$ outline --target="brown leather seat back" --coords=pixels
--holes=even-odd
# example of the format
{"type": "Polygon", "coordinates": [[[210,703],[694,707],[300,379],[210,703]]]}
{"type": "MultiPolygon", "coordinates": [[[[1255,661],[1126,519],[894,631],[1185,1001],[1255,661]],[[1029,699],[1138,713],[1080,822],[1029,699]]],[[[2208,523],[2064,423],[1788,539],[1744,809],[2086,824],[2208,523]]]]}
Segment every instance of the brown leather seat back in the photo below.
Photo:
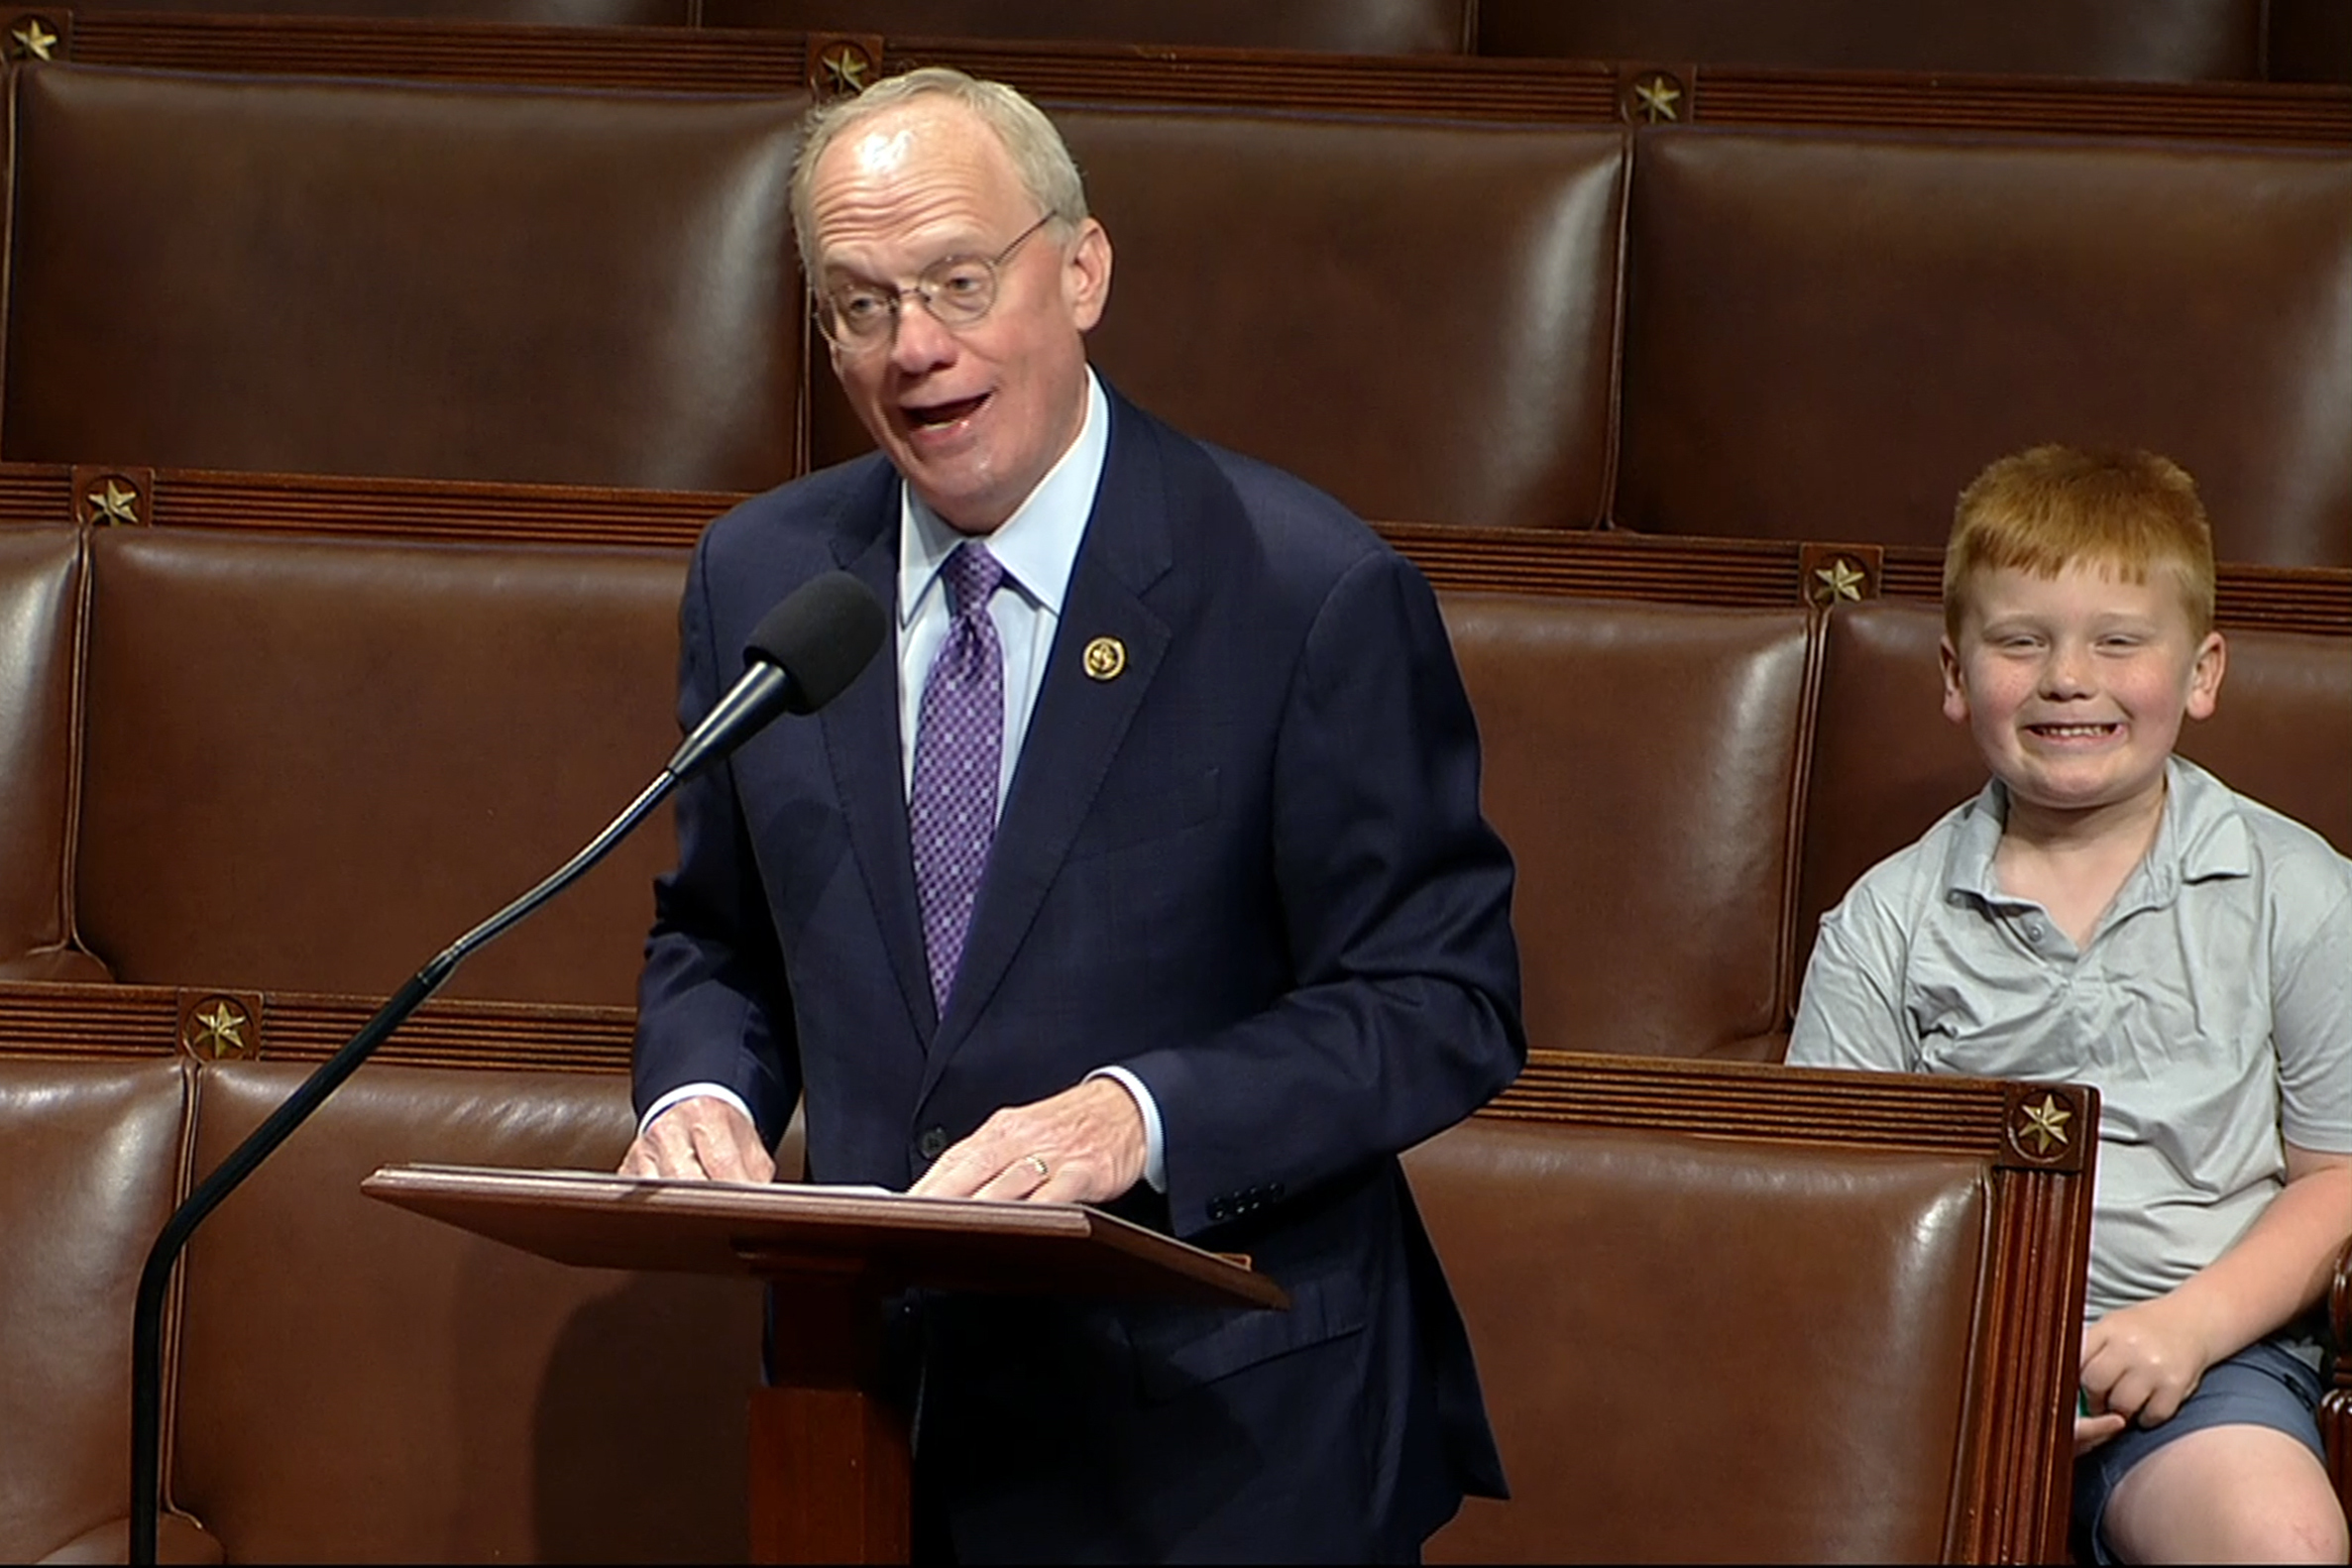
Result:
{"type": "Polygon", "coordinates": [[[2352,9],[2335,0],[2269,0],[2268,72],[2274,80],[2352,83],[2352,9]]]}
{"type": "Polygon", "coordinates": [[[71,527],[32,525],[0,528],[0,978],[100,978],[98,966],[68,950],[65,853],[73,762],[73,686],[81,573],[79,537],[71,527]]]}
{"type": "Polygon", "coordinates": [[[1518,873],[1513,905],[1530,1041],[1539,1048],[1775,1060],[1782,1052],[1778,994],[1810,644],[1807,612],[1700,610],[1613,601],[1449,593],[1443,607],[1480,726],[1486,812],[1512,849],[1518,873]],[[1736,831],[1692,832],[1699,822],[1738,826],[1736,831]]]}
{"type": "MultiPolygon", "coordinates": [[[[363,542],[237,532],[118,530],[93,536],[85,773],[77,881],[82,937],[127,981],[385,995],[455,940],[560,867],[641,791],[675,748],[676,609],[685,569],[683,552],[363,542]]],[[[456,972],[450,995],[630,1004],[656,875],[675,857],[666,808],[579,883],[456,972]]]]}
{"type": "Polygon", "coordinates": [[[149,1249],[176,1201],[180,1147],[188,1105],[184,1068],[173,1057],[73,1062],[0,1052],[0,1147],[7,1151],[7,1179],[0,1182],[0,1561],[34,1562],[127,1513],[130,1481],[131,1326],[137,1283],[149,1249]]]}
{"type": "Polygon", "coordinates": [[[1972,1322],[1990,1246],[1986,1167],[1961,1155],[1709,1139],[1657,1132],[1516,1124],[1480,1117],[1446,1132],[1406,1157],[1414,1191],[1469,1325],[1512,1496],[1507,1505],[1474,1500],[1429,1545],[1430,1561],[1939,1561],[1964,1482],[1959,1460],[1976,1351],[1972,1322]]]}
{"type": "Polygon", "coordinates": [[[2352,637],[2241,628],[2227,631],[2228,661],[2216,712],[2209,720],[2185,725],[2178,747],[2182,754],[2204,765],[2233,788],[2317,830],[2342,853],[2352,856],[2352,637]]]}
{"type": "Polygon", "coordinates": [[[2262,74],[2265,0],[1909,0],[1896,7],[1877,0],[1617,0],[1607,5],[1564,5],[1555,0],[1481,0],[1477,16],[1480,53],[1842,69],[2029,73],[2135,80],[2255,79],[2262,74]]]}
{"type": "MultiPolygon", "coordinates": [[[[1111,304],[1090,342],[1095,365],[1121,391],[1187,433],[1277,463],[1330,492],[1368,517],[1495,525],[1585,526],[1600,517],[1607,467],[1624,145],[1620,132],[1359,121],[1224,111],[1198,114],[1076,108],[1056,114],[1115,249],[1111,304]]],[[[869,445],[830,383],[812,396],[814,462],[832,462],[869,445]]]]}
{"type": "Polygon", "coordinates": [[[1322,51],[1362,55],[1462,53],[1470,47],[1472,0],[1025,0],[1009,6],[998,0],[701,0],[701,25],[966,39],[1078,40],[1322,51]]]}
{"type": "Polygon", "coordinates": [[[1628,526],[1662,532],[1943,546],[1959,491],[1991,460],[2038,441],[2148,447],[2176,459],[2197,477],[2226,561],[2352,566],[2352,398],[2343,395],[2345,345],[2352,341],[2352,155],[2203,144],[1680,130],[1640,138],[1631,199],[1623,451],[1616,513],[1628,526]]]}
{"type": "MultiPolygon", "coordinates": [[[[1989,775],[1965,728],[1944,719],[1937,649],[1943,622],[1937,606],[1881,602],[1838,609],[1828,619],[1793,950],[1794,977],[1801,980],[1821,917],[1875,862],[1910,843],[1948,810],[1974,796],[1989,775]]],[[[2214,718],[2184,725],[2178,748],[2234,788],[2308,824],[2352,854],[2352,647],[2343,638],[2253,628],[2226,631],[2230,659],[2214,718]]]]}
{"type": "MultiPolygon", "coordinates": [[[[182,1265],[186,1296],[172,1497],[220,1538],[230,1561],[743,1561],[749,1549],[744,1506],[748,1395],[757,1378],[762,1298],[751,1282],[571,1269],[366,1198],[358,1183],[382,1164],[419,1162],[611,1171],[632,1129],[626,1076],[377,1065],[363,1067],[204,1223],[182,1265]]],[[[208,1064],[200,1086],[194,1172],[200,1179],[296,1086],[301,1065],[208,1064]]]]}
{"type": "Polygon", "coordinates": [[[1938,644],[1943,619],[1937,607],[1880,601],[1841,608],[1828,615],[1815,722],[1792,955],[1792,1008],[1822,916],[1870,865],[1915,840],[1949,810],[1972,796],[1984,783],[1987,769],[1964,728],[1943,719],[1938,644]]]}
{"type": "Polygon", "coordinates": [[[723,490],[760,490],[794,473],[804,304],[788,234],[787,185],[803,99],[574,92],[48,66],[20,74],[3,455],[20,460],[723,490]]]}

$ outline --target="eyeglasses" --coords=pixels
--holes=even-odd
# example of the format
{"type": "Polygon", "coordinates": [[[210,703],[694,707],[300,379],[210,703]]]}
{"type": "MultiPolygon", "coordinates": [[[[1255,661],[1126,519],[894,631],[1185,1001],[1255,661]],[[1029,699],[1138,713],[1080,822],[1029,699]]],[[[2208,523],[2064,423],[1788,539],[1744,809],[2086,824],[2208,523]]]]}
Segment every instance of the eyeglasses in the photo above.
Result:
{"type": "Polygon", "coordinates": [[[910,287],[895,289],[878,285],[854,284],[818,294],[816,315],[821,331],[835,347],[852,355],[870,352],[894,340],[906,297],[915,295],[938,323],[951,329],[970,326],[987,316],[997,297],[1001,270],[1017,250],[1055,216],[1049,212],[1023,231],[992,258],[957,256],[945,257],[926,268],[910,287]]]}

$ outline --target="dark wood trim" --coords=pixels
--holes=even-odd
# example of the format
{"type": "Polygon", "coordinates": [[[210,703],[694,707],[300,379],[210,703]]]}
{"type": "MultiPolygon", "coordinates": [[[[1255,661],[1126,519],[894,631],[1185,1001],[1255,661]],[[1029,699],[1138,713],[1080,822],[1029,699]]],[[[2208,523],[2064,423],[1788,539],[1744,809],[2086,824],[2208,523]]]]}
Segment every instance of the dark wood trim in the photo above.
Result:
{"type": "MultiPolygon", "coordinates": [[[[440,998],[423,1005],[370,1060],[418,1066],[626,1073],[635,1012],[623,1007],[440,998]]],[[[212,993],[182,987],[82,982],[0,981],[0,1055],[44,1057],[157,1057],[189,1050],[179,1035],[183,999],[212,993]]],[[[342,1047],[378,1011],[383,999],[282,991],[260,993],[249,1059],[294,1063],[318,1063],[342,1047]]]]}
{"type": "MultiPolygon", "coordinates": [[[[18,6],[6,18],[40,14],[61,35],[56,56],[85,63],[214,71],[350,75],[687,92],[771,93],[808,87],[810,35],[750,29],[529,25],[466,21],[95,11],[18,6]]],[[[901,38],[882,41],[883,71],[939,62],[1007,80],[1045,101],[1253,107],[1349,114],[1542,123],[1617,123],[1632,117],[1621,62],[1476,56],[1375,56],[1137,45],[901,38]]],[[[2217,139],[2240,143],[2352,146],[2352,85],[2260,82],[2137,83],[2056,77],[1679,65],[1678,123],[2049,133],[2217,139]]]]}
{"type": "MultiPolygon", "coordinates": [[[[690,547],[708,522],[745,498],[732,492],[643,491],[541,485],[166,469],[139,472],[145,488],[138,525],[244,529],[388,539],[681,550],[690,547]]],[[[1808,601],[1807,559],[1848,552],[1871,566],[1873,597],[1928,603],[1940,601],[1942,552],[1933,548],[1644,533],[1620,529],[1513,529],[1388,520],[1375,526],[1443,590],[1615,598],[1727,607],[1779,607],[1808,601]]],[[[2261,628],[2352,637],[2352,569],[2224,563],[2219,567],[2218,617],[2224,628],[2261,628]]],[[[0,463],[0,525],[78,521],[77,469],[56,464],[0,463]]]]}

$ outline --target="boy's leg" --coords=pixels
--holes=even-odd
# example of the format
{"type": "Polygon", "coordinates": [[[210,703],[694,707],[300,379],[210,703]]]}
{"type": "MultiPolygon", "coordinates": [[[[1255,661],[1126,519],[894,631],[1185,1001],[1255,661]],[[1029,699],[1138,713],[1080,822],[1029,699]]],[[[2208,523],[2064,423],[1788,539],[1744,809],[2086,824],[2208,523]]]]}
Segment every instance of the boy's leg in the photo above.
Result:
{"type": "Polygon", "coordinates": [[[2132,1428],[2081,1457],[2075,1467],[2075,1552],[2079,1560],[2102,1562],[2346,1562],[2347,1532],[2344,1512],[2325,1468],[2316,1417],[2321,1382],[2307,1362],[2278,1344],[2261,1341],[2208,1370],[2195,1392],[2172,1419],[2149,1428],[2132,1428]]]}
{"type": "Polygon", "coordinates": [[[2117,1559],[2131,1563],[2344,1563],[2347,1559],[2347,1520],[2323,1465],[2296,1438],[2268,1426],[2218,1425],[2194,1431],[2145,1457],[2116,1482],[2101,1522],[2106,1544],[2117,1559]]]}

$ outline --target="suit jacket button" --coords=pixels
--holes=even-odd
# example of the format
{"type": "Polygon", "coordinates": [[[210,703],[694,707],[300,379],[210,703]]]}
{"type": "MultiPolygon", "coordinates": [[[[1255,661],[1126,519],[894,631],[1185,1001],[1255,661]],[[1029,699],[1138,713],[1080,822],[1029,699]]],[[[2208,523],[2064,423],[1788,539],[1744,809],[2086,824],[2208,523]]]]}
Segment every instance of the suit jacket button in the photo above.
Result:
{"type": "Polygon", "coordinates": [[[949,1148],[949,1138],[944,1128],[933,1127],[924,1130],[920,1135],[917,1147],[922,1158],[926,1160],[936,1160],[949,1148]]]}

